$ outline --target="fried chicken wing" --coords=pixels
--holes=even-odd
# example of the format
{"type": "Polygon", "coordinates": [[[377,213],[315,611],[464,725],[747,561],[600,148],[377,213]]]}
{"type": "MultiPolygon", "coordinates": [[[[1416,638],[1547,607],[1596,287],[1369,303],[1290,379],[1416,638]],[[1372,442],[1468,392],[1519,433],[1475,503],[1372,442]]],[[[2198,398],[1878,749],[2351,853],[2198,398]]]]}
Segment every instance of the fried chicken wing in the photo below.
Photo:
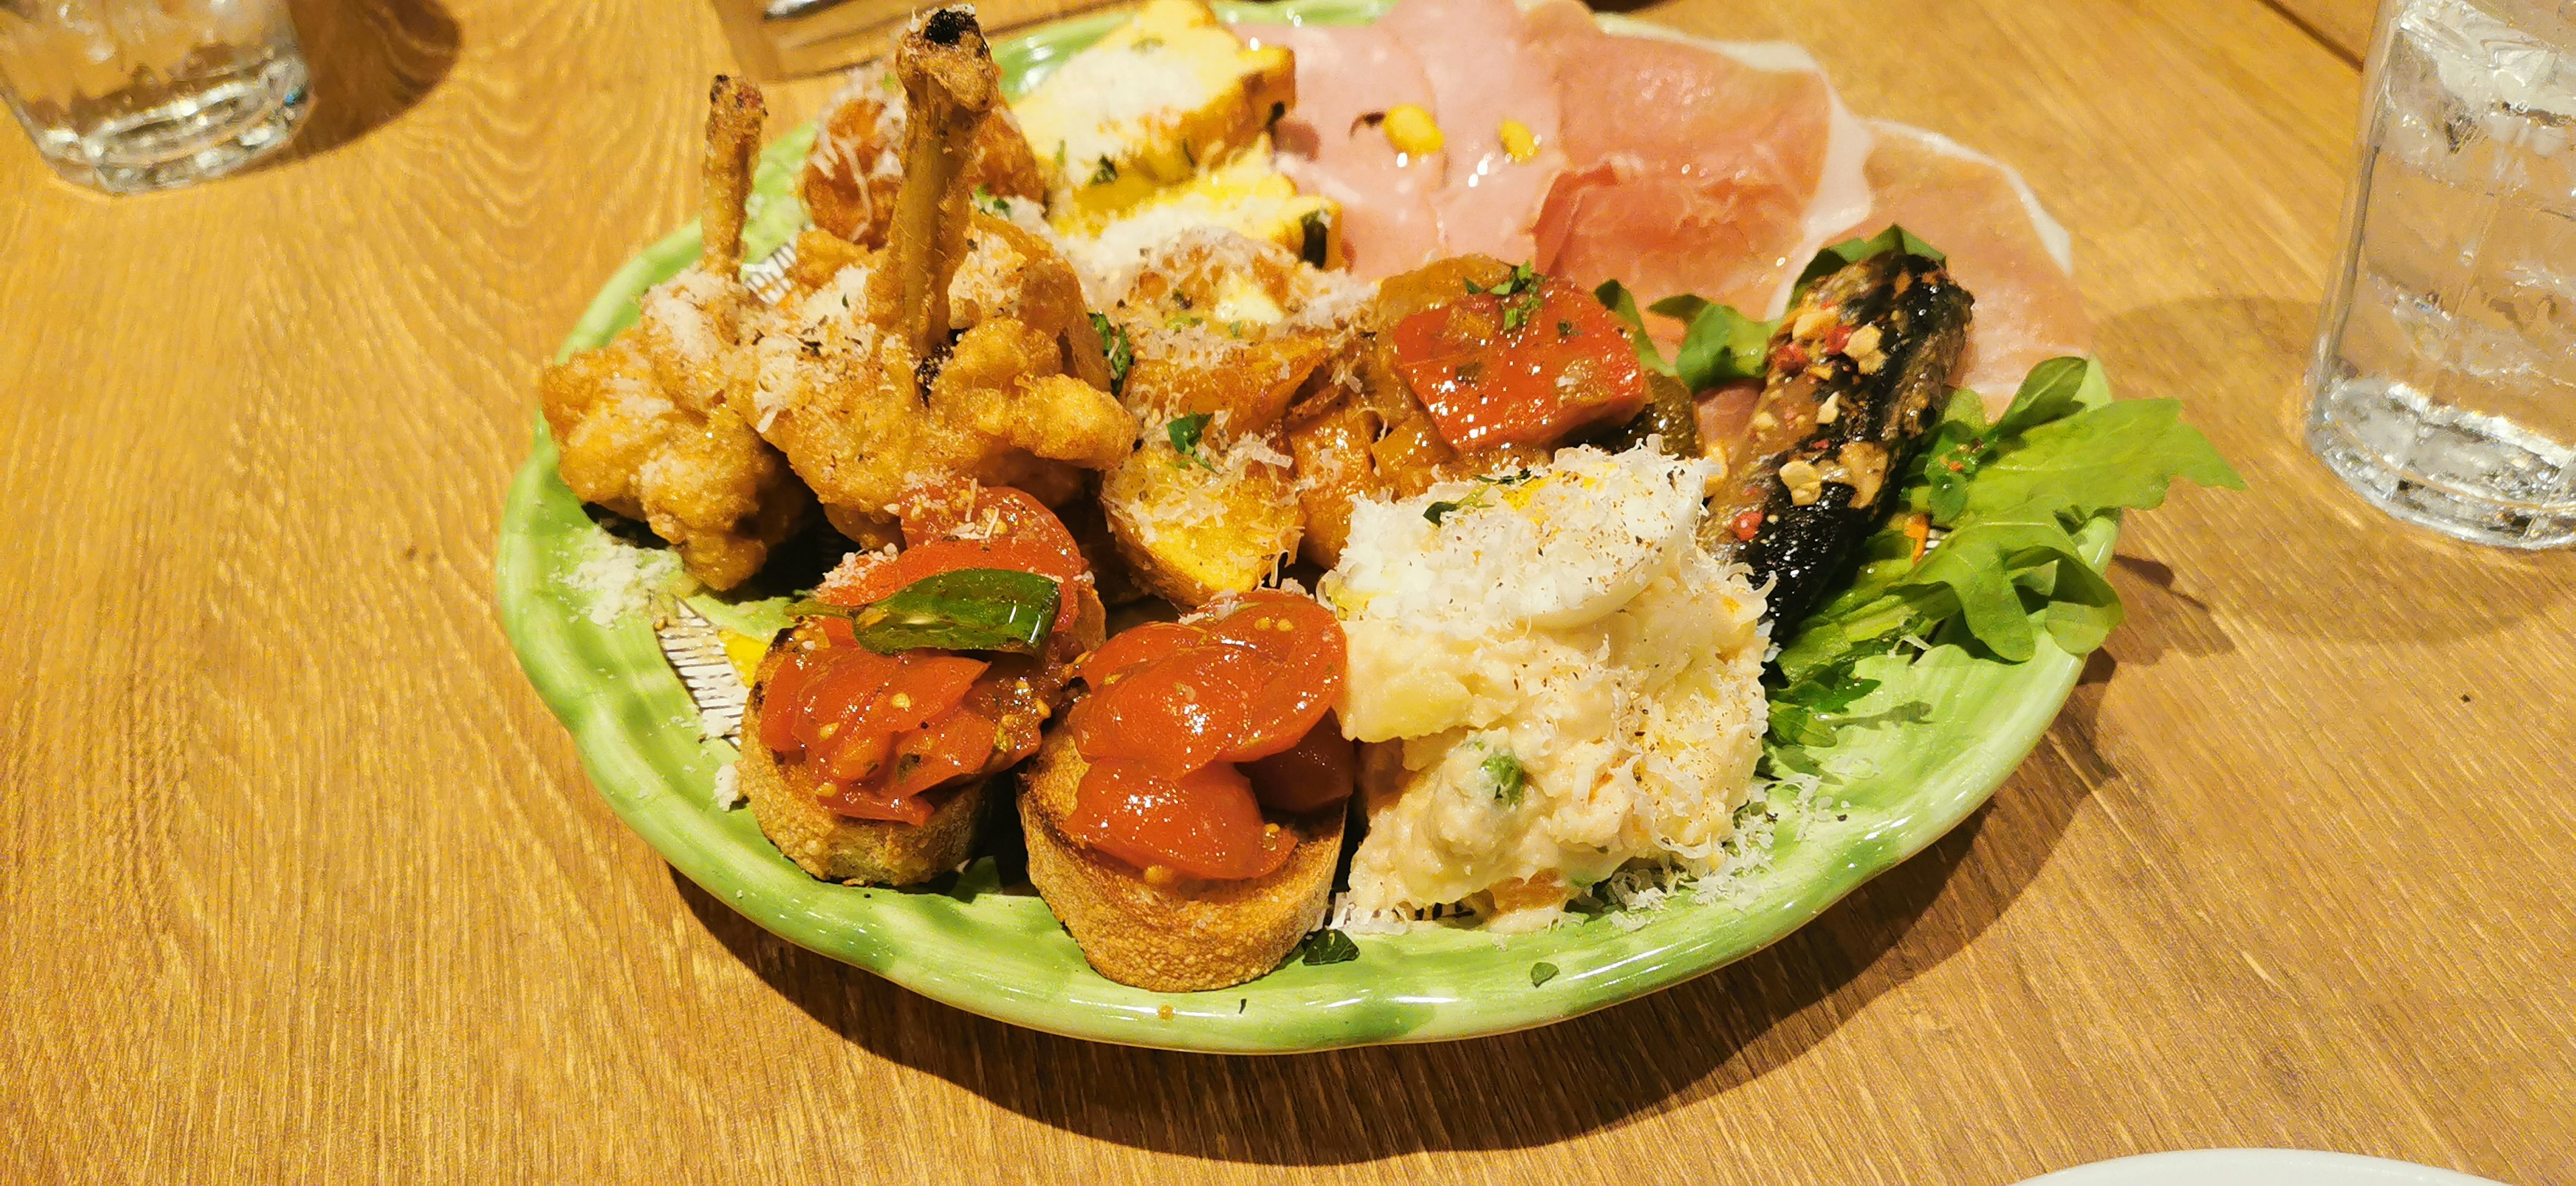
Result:
{"type": "MultiPolygon", "coordinates": [[[[896,200],[904,179],[902,155],[907,139],[910,103],[891,65],[880,60],[853,69],[818,122],[818,133],[799,183],[800,196],[817,227],[845,241],[865,247],[884,247],[896,200]]],[[[1023,133],[1007,107],[997,106],[975,132],[963,174],[970,191],[1042,207],[1046,196],[1042,174],[1023,133]]]]}
{"type": "Polygon", "coordinates": [[[541,406],[561,453],[559,473],[578,498],[643,522],[674,547],[690,575],[713,589],[732,588],[761,568],[770,548],[794,532],[810,508],[810,499],[779,456],[737,415],[732,392],[748,387],[753,375],[745,345],[758,310],[738,278],[743,207],[764,107],[756,89],[720,76],[712,92],[704,182],[704,250],[700,262],[642,296],[639,321],[607,345],[548,368],[540,382],[541,406]]]}
{"type": "Polygon", "coordinates": [[[778,324],[758,341],[755,381],[736,389],[735,410],[786,456],[840,530],[864,542],[887,538],[906,498],[921,488],[967,479],[1016,486],[1056,503],[1080,493],[1080,470],[1105,468],[1127,454],[1135,439],[1135,421],[1106,390],[1108,367],[1072,269],[1039,236],[975,210],[968,150],[1000,102],[999,78],[970,13],[949,8],[932,14],[903,38],[894,63],[908,100],[902,188],[887,219],[888,245],[876,252],[832,252],[843,264],[828,280],[800,262],[778,324]]]}

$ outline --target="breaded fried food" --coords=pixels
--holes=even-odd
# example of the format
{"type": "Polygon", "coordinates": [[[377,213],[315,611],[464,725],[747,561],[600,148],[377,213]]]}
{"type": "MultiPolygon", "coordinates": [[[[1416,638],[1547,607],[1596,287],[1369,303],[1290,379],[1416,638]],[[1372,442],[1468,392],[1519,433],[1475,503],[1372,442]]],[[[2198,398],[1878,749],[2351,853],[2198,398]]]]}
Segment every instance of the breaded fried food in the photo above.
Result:
{"type": "Polygon", "coordinates": [[[739,278],[743,208],[764,109],[756,88],[719,76],[712,91],[704,171],[703,250],[700,262],[642,296],[639,321],[605,346],[548,368],[539,382],[542,410],[560,450],[559,473],[579,499],[644,522],[672,546],[693,578],[715,589],[731,589],[760,569],[772,547],[797,530],[810,508],[810,498],[780,457],[733,409],[733,392],[748,388],[753,373],[746,347],[758,309],[739,278]]]}
{"type": "MultiPolygon", "coordinates": [[[[885,246],[897,196],[904,178],[902,160],[909,114],[908,98],[891,65],[878,60],[854,68],[818,122],[818,132],[800,180],[799,193],[816,226],[843,241],[870,248],[885,246]]],[[[971,189],[1005,201],[1024,200],[1043,206],[1046,194],[1041,172],[1022,131],[1007,107],[999,107],[977,128],[964,169],[964,180],[971,189]]]]}
{"type": "Polygon", "coordinates": [[[1183,234],[1142,262],[1110,315],[1133,345],[1122,399],[1144,424],[1143,445],[1104,477],[1099,497],[1121,555],[1147,589],[1189,608],[1261,585],[1296,550],[1306,525],[1282,421],[1287,410],[1333,360],[1343,336],[1337,309],[1350,303],[1342,282],[1302,266],[1286,249],[1226,230],[1205,227],[1183,234]]]}
{"type": "Polygon", "coordinates": [[[1109,370],[1071,268],[1039,237],[975,210],[965,150],[1000,99],[998,76],[971,15],[961,8],[932,13],[898,46],[895,68],[909,98],[904,186],[894,205],[886,248],[847,264],[827,282],[805,273],[781,329],[761,339],[755,381],[736,390],[735,410],[783,453],[841,531],[863,541],[885,538],[908,493],[964,479],[1020,487],[1053,504],[1081,493],[1081,470],[1106,468],[1126,455],[1136,438],[1135,420],[1106,390],[1109,370]]]}

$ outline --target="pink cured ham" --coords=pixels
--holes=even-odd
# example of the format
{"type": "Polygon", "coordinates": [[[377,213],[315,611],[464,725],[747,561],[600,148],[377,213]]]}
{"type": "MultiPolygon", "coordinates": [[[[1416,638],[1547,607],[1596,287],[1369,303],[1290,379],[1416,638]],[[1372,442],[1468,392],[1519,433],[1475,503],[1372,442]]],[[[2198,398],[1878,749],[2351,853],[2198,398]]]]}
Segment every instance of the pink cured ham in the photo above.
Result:
{"type": "Polygon", "coordinates": [[[1946,253],[1950,272],[1976,298],[1969,345],[1952,382],[1978,391],[1993,413],[2002,410],[2032,366],[2051,357],[2088,353],[2093,335],[2080,295],[2064,263],[2064,232],[2039,211],[2016,175],[2000,164],[1929,132],[1882,122],[1865,170],[1877,198],[1871,217],[1847,229],[1841,237],[1876,233],[1892,221],[1946,253]]]}
{"type": "Polygon", "coordinates": [[[1514,0],[1403,0],[1375,23],[1413,53],[1426,74],[1435,101],[1430,107],[1443,133],[1448,166],[1447,182],[1432,195],[1446,255],[1482,254],[1517,263],[1535,258],[1534,228],[1543,202],[1566,163],[1561,146],[1560,109],[1552,61],[1538,50],[1514,0]],[[1517,122],[1531,133],[1538,149],[1530,161],[1513,161],[1499,135],[1505,121],[1517,122]]]}
{"type": "Polygon", "coordinates": [[[1247,41],[1287,47],[1295,57],[1298,102],[1274,131],[1279,167],[1300,190],[1335,200],[1342,208],[1344,241],[1353,275],[1372,281],[1414,269],[1443,255],[1438,214],[1432,200],[1447,178],[1446,154],[1411,159],[1396,152],[1381,130],[1362,118],[1407,103],[1431,109],[1436,99],[1422,62],[1383,26],[1245,26],[1247,41]]]}
{"type": "Polygon", "coordinates": [[[1825,179],[1837,104],[1820,72],[1758,69],[1714,48],[1660,39],[1615,37],[1599,29],[1588,10],[1572,0],[1548,0],[1528,16],[1533,41],[1555,66],[1568,168],[1552,188],[1540,218],[1536,244],[1540,267],[1587,285],[1618,278],[1645,301],[1687,292],[1749,310],[1768,309],[1812,238],[1808,217],[1825,179]]]}

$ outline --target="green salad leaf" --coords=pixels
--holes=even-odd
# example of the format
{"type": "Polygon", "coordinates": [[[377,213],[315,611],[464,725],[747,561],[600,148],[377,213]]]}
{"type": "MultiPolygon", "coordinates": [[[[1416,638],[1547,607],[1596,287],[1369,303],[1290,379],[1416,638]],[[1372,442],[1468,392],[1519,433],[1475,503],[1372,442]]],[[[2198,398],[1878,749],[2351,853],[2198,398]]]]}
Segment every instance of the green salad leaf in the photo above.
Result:
{"type": "Polygon", "coordinates": [[[2033,658],[2042,633],[2069,655],[2090,653],[2121,623],[2122,609],[2115,589],[2080,554],[2076,533],[2095,517],[2159,506],[2176,477],[2214,488],[2244,489],[2243,481],[2200,432],[2180,421],[2180,403],[2172,400],[2112,401],[2101,368],[2091,360],[2061,357],[2036,366],[2005,413],[1990,425],[1974,392],[1956,392],[1901,492],[1904,511],[1867,542],[1854,585],[1800,625],[1777,656],[1769,676],[1772,724],[1768,754],[1775,768],[1812,771],[1814,759],[1799,748],[1827,746],[1880,682],[1861,674],[1868,660],[1897,655],[1906,644],[1970,646],[2010,663],[2033,658]]]}
{"type": "Polygon", "coordinates": [[[925,648],[955,651],[992,651],[1034,655],[1044,652],[1061,604],[1061,590],[1055,579],[1017,570],[972,568],[953,570],[922,578],[868,606],[852,609],[806,599],[788,606],[791,616],[837,616],[849,619],[857,642],[880,655],[925,648]]]}
{"type": "Polygon", "coordinates": [[[1946,261],[1946,254],[1899,226],[1893,223],[1876,235],[1856,238],[1832,245],[1819,252],[1801,273],[1792,290],[1791,306],[1798,304],[1812,285],[1846,266],[1892,251],[1901,251],[1940,262],[1946,261]]]}
{"type": "Polygon", "coordinates": [[[1648,311],[1681,321],[1688,327],[1674,363],[1674,373],[1695,393],[1724,382],[1762,379],[1768,346],[1779,325],[1776,321],[1756,321],[1728,305],[1715,304],[1692,294],[1657,300],[1648,311]]]}

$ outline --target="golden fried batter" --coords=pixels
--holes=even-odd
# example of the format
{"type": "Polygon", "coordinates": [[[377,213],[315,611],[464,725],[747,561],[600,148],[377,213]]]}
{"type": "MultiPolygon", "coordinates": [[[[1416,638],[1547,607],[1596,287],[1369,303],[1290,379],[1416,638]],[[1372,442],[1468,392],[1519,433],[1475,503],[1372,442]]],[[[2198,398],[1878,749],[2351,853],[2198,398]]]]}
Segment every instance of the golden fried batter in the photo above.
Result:
{"type": "Polygon", "coordinates": [[[887,223],[891,241],[881,253],[828,250],[842,266],[827,278],[801,260],[777,324],[758,341],[755,381],[734,390],[734,410],[782,452],[819,499],[833,525],[863,542],[884,538],[909,494],[963,478],[1022,488],[1053,504],[1081,492],[1080,470],[1104,468],[1125,456],[1136,438],[1135,420],[1107,393],[1108,368],[1070,267],[1038,236],[974,210],[971,173],[959,164],[1000,100],[998,78],[971,17],[953,8],[933,14],[897,48],[896,70],[909,99],[902,189],[887,223]]]}
{"type": "MultiPolygon", "coordinates": [[[[903,181],[901,156],[906,140],[908,101],[890,65],[874,62],[853,69],[819,121],[817,135],[800,180],[800,195],[815,224],[832,235],[866,248],[885,245],[895,201],[903,181]]],[[[1046,187],[1024,135],[1006,107],[997,107],[975,133],[963,176],[968,187],[996,197],[1043,205],[1046,187]]]]}
{"type": "Polygon", "coordinates": [[[780,458],[734,411],[730,393],[751,381],[750,359],[744,348],[756,307],[738,277],[743,204],[763,109],[757,90],[720,76],[711,95],[705,186],[704,252],[699,263],[644,294],[638,322],[607,345],[547,369],[540,382],[541,406],[561,453],[559,473],[578,498],[644,522],[676,550],[690,575],[714,589],[732,588],[760,569],[771,547],[795,531],[811,503],[780,458]]]}

